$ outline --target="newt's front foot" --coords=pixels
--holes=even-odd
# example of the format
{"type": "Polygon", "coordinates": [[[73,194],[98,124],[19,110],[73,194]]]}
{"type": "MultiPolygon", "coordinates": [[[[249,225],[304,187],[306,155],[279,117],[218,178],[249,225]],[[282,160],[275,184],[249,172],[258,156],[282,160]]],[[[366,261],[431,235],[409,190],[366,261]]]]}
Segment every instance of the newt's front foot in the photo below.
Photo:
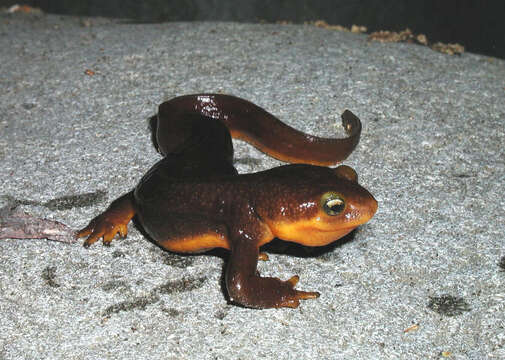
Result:
{"type": "Polygon", "coordinates": [[[318,298],[320,294],[315,291],[306,291],[296,290],[295,287],[300,279],[299,275],[294,275],[289,280],[283,281],[278,279],[283,285],[279,287],[280,301],[272,307],[289,307],[295,309],[300,305],[300,300],[314,299],[318,298]],[[281,289],[286,288],[286,291],[281,289]],[[281,294],[284,293],[284,295],[281,294]]]}
{"type": "Polygon", "coordinates": [[[131,192],[113,201],[107,210],[90,221],[90,222],[87,226],[76,233],[74,237],[79,238],[88,236],[83,245],[87,247],[96,242],[98,239],[103,238],[103,245],[109,245],[117,233],[122,237],[126,237],[128,231],[127,228],[128,224],[135,214],[132,198],[132,194],[131,192]]]}
{"type": "Polygon", "coordinates": [[[258,273],[257,275],[245,278],[239,275],[228,279],[227,286],[230,297],[232,301],[247,307],[258,308],[278,308],[282,307],[297,308],[301,300],[314,299],[321,295],[317,292],[307,292],[294,289],[300,278],[296,275],[285,281],[276,278],[266,277],[260,277],[258,273]]]}
{"type": "Polygon", "coordinates": [[[305,300],[318,298],[321,294],[318,292],[308,292],[294,289],[299,280],[299,275],[294,275],[288,280],[284,283],[290,286],[290,290],[284,300],[276,307],[284,307],[297,308],[299,305],[299,300],[305,300]]]}

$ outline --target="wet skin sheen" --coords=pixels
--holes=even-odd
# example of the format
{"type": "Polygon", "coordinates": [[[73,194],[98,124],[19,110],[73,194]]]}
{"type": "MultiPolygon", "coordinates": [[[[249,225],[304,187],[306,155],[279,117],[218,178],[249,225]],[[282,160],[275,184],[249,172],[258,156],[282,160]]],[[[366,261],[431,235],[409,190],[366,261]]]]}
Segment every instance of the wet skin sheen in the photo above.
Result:
{"type": "Polygon", "coordinates": [[[302,133],[288,126],[263,109],[245,100],[228,95],[198,94],[178,97],[161,104],[157,116],[152,119],[154,143],[164,157],[147,172],[134,190],[115,200],[106,211],[92,220],[89,225],[77,233],[77,237],[86,237],[85,246],[89,246],[101,238],[108,245],[116,234],[126,236],[128,223],[135,216],[154,241],[167,250],[184,253],[196,253],[219,247],[231,251],[226,271],[226,285],[231,301],[251,308],[297,307],[300,300],[316,298],[320,293],[296,290],[298,275],[286,281],[270,277],[261,277],[257,271],[258,259],[267,260],[266,254],[259,252],[259,247],[275,238],[310,246],[322,246],[335,241],[372,218],[377,209],[377,202],[369,192],[358,184],[355,171],[348,166],[328,167],[345,159],[357,145],[361,130],[360,120],[347,109],[342,115],[342,123],[349,137],[342,139],[321,138],[302,133]],[[233,164],[233,151],[231,136],[248,141],[267,154],[284,161],[295,163],[256,173],[239,175],[233,164]]]}

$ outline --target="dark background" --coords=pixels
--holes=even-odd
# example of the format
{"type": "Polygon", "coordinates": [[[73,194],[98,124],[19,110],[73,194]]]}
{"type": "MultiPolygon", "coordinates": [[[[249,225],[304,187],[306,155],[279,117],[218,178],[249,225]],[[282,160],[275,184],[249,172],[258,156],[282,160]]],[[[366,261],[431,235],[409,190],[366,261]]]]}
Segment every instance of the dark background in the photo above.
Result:
{"type": "Polygon", "coordinates": [[[28,1],[0,0],[0,6],[5,7],[15,4],[25,4],[40,8],[46,13],[86,16],[100,16],[127,19],[134,22],[201,21],[271,22],[284,21],[302,23],[306,21],[324,20],[329,24],[336,24],[348,27],[354,24],[367,26],[369,32],[380,30],[402,30],[408,27],[416,34],[421,33],[425,34],[430,42],[459,43],[468,51],[497,57],[505,58],[505,33],[504,29],[505,7],[505,0],[322,0],[129,0],[34,0],[28,1]]]}

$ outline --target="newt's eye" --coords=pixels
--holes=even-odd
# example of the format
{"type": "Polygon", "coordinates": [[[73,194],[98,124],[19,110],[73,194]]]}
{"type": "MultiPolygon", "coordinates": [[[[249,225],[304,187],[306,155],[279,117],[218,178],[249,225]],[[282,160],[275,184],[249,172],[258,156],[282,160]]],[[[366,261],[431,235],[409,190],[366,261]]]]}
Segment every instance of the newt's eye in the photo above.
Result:
{"type": "Polygon", "coordinates": [[[340,214],[344,210],[345,206],[345,202],[342,196],[337,193],[333,192],[329,192],[324,194],[321,198],[321,205],[324,210],[328,215],[332,216],[340,214]]]}

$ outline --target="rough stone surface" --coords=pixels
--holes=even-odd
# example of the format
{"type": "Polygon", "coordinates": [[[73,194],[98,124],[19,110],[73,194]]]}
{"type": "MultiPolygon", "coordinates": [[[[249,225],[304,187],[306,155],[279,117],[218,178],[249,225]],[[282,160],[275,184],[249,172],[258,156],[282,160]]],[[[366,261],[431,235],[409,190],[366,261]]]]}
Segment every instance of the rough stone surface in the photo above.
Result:
{"type": "MultiPolygon", "coordinates": [[[[377,215],[350,238],[309,256],[289,256],[291,245],[260,264],[261,273],[286,279],[295,274],[300,275],[299,289],[322,292],[320,299],[303,302],[298,309],[254,310],[228,305],[222,285],[225,258],[213,255],[183,256],[167,253],[147,241],[133,225],[127,238],[107,248],[97,244],[90,248],[40,240],[0,240],[0,359],[160,359],[362,359],[505,358],[505,171],[504,167],[505,61],[469,54],[451,57],[413,44],[383,44],[367,42],[366,36],[305,26],[198,23],[130,24],[105,19],[13,14],[0,16],[0,194],[25,202],[22,211],[79,228],[121,194],[129,190],[159,157],[150,143],[147,121],[162,101],[177,95],[199,92],[225,92],[251,100],[302,131],[325,136],[342,136],[338,116],[346,107],[361,117],[364,127],[361,143],[345,164],[355,167],[362,182],[380,202],[377,215]],[[62,196],[69,201],[54,206],[62,196]]],[[[235,142],[238,171],[249,172],[270,168],[279,164],[243,142],[235,142]]]]}

